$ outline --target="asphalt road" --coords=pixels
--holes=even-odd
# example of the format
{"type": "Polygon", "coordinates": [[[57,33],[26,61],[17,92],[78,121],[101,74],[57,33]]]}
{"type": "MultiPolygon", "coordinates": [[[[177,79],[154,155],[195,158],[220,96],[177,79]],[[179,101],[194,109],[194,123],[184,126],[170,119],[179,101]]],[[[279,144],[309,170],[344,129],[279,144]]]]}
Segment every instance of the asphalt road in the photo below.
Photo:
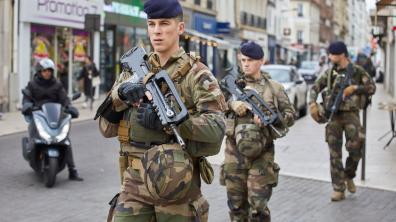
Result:
{"type": "MultiPolygon", "coordinates": [[[[101,136],[97,128],[97,124],[91,120],[73,124],[71,134],[76,164],[84,182],[72,182],[67,179],[67,169],[59,174],[54,188],[49,189],[44,187],[22,156],[21,151],[21,139],[26,133],[17,134],[0,137],[0,222],[23,222],[27,221],[60,222],[105,221],[108,208],[107,203],[119,189],[118,154],[118,143],[116,139],[106,139],[101,136]]],[[[333,204],[330,200],[331,187],[330,183],[291,177],[281,176],[279,184],[275,190],[269,205],[273,216],[273,222],[287,222],[291,221],[308,222],[326,221],[367,222],[396,222],[396,193],[392,192],[358,187],[357,193],[353,195],[348,195],[345,201],[333,204]]],[[[225,188],[218,184],[218,167],[215,166],[216,177],[213,185],[203,185],[203,191],[211,206],[210,211],[209,221],[218,222],[229,221],[227,211],[225,188]]]]}

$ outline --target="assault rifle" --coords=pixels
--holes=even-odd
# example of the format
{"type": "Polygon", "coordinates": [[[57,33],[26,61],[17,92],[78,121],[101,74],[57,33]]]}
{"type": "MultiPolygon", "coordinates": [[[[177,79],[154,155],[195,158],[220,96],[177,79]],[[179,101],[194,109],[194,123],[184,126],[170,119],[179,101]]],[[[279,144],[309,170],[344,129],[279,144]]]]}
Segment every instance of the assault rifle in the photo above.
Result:
{"type": "MultiPolygon", "coordinates": [[[[148,57],[145,51],[142,47],[134,47],[127,52],[121,57],[120,62],[124,70],[129,72],[133,75],[125,81],[136,83],[145,81],[145,88],[151,93],[152,97],[151,101],[160,120],[163,126],[168,127],[172,130],[178,142],[182,148],[185,148],[185,143],[181,137],[177,129],[178,125],[188,118],[188,111],[184,104],[167,72],[164,70],[154,74],[149,72],[149,64],[147,61],[148,57]],[[161,90],[164,85],[168,88],[168,92],[164,95],[161,90]]],[[[104,108],[98,109],[97,117],[101,113],[99,112],[108,109],[109,104],[111,108],[111,98],[108,97],[103,104],[104,108]]]]}
{"type": "Polygon", "coordinates": [[[233,96],[234,100],[242,101],[247,103],[252,107],[251,112],[259,117],[259,118],[264,125],[269,127],[280,137],[284,136],[272,125],[279,117],[277,113],[269,107],[269,106],[261,97],[255,90],[245,89],[245,87],[237,83],[238,77],[238,72],[234,66],[225,71],[228,72],[220,82],[220,87],[225,90],[233,96]],[[267,115],[263,110],[269,111],[270,115],[267,115]]]}
{"type": "Polygon", "coordinates": [[[332,91],[329,101],[328,105],[325,110],[326,118],[330,121],[333,117],[338,111],[341,104],[344,98],[343,97],[343,93],[345,88],[346,88],[351,84],[351,80],[353,71],[353,67],[352,63],[349,63],[347,67],[347,72],[346,76],[341,79],[340,80],[335,86],[332,91]]]}

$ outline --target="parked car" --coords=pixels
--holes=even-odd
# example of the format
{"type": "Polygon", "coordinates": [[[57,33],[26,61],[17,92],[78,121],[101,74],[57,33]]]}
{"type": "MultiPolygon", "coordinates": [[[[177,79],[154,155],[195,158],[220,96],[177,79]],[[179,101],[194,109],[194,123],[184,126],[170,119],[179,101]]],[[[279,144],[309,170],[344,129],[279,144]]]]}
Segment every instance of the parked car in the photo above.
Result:
{"type": "Polygon", "coordinates": [[[261,68],[262,71],[269,73],[272,79],[280,83],[284,86],[286,92],[290,100],[293,104],[297,113],[297,117],[301,117],[306,115],[307,109],[307,97],[308,87],[302,76],[298,73],[295,67],[286,65],[263,65],[261,68]]]}
{"type": "Polygon", "coordinates": [[[302,61],[300,68],[299,67],[298,71],[302,76],[306,82],[311,83],[312,83],[315,81],[319,74],[319,62],[315,61],[302,61]]]}

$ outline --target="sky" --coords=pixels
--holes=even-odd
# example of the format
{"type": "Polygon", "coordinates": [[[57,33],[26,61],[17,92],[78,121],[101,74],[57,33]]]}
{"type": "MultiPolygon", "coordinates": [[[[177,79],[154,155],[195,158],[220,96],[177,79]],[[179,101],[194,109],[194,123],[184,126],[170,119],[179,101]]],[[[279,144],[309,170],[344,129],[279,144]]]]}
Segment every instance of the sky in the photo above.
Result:
{"type": "Polygon", "coordinates": [[[376,0],[366,0],[367,9],[371,9],[375,8],[375,4],[376,0]]]}

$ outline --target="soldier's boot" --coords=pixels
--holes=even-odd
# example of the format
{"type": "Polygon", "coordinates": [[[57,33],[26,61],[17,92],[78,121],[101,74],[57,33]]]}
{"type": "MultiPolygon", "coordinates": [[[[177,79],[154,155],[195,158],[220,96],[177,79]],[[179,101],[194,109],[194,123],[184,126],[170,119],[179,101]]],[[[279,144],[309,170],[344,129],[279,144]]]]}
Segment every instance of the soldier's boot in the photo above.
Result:
{"type": "Polygon", "coordinates": [[[79,176],[79,175],[76,169],[72,168],[70,168],[69,171],[69,180],[78,181],[83,181],[83,178],[79,176]]]}
{"type": "Polygon", "coordinates": [[[250,219],[249,218],[249,222],[271,222],[271,218],[270,215],[269,215],[265,213],[260,213],[252,215],[250,219]]]}
{"type": "Polygon", "coordinates": [[[340,201],[345,199],[345,195],[344,192],[337,191],[333,191],[332,195],[331,196],[331,201],[340,201]]]}
{"type": "Polygon", "coordinates": [[[247,222],[248,220],[247,215],[242,213],[236,212],[231,212],[233,211],[229,212],[230,217],[231,221],[232,222],[247,222]]]}
{"type": "Polygon", "coordinates": [[[356,191],[356,187],[354,183],[353,179],[346,179],[346,183],[347,189],[350,193],[355,193],[356,191]]]}

